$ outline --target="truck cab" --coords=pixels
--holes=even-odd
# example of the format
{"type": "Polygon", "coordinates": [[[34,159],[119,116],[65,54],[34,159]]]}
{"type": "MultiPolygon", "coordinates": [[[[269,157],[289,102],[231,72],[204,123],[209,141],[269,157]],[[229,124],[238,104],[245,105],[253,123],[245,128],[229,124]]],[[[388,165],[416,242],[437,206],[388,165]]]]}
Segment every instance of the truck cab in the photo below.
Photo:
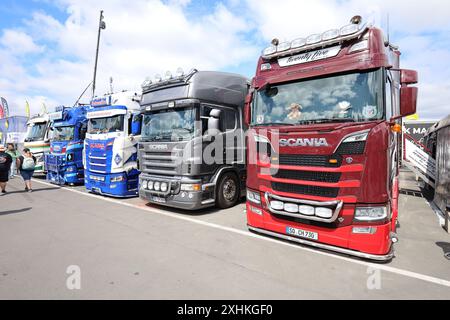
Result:
{"type": "Polygon", "coordinates": [[[88,129],[85,142],[85,186],[90,192],[115,197],[133,197],[138,195],[138,179],[139,173],[137,161],[137,146],[141,136],[141,121],[139,100],[141,95],[130,91],[124,91],[93,99],[87,113],[88,123],[88,129]]]}
{"type": "Polygon", "coordinates": [[[400,53],[397,47],[388,42],[380,29],[363,22],[361,17],[355,16],[349,25],[322,33],[281,43],[276,39],[262,52],[246,105],[246,120],[250,127],[248,138],[247,221],[250,230],[263,234],[342,253],[375,260],[390,260],[393,256],[393,243],[398,240],[395,232],[398,215],[398,181],[399,147],[401,127],[398,122],[400,118],[415,113],[418,88],[409,86],[417,82],[417,72],[400,68],[400,53]]]}
{"type": "Polygon", "coordinates": [[[245,144],[243,116],[244,101],[250,84],[245,77],[229,73],[206,71],[198,71],[194,69],[186,75],[178,69],[176,77],[167,72],[164,80],[159,76],[155,76],[155,82],[148,80],[144,82],[141,103],[141,113],[143,117],[142,138],[139,148],[139,160],[141,169],[139,194],[141,198],[151,203],[189,210],[200,209],[216,205],[222,208],[234,206],[245,193],[246,170],[245,165],[245,144]]]}
{"type": "Polygon", "coordinates": [[[60,185],[68,184],[70,185],[83,184],[84,180],[84,172],[82,163],[83,141],[85,137],[87,128],[87,121],[86,114],[87,106],[77,106],[72,108],[68,108],[63,106],[58,106],[54,113],[49,114],[51,135],[50,152],[45,155],[45,165],[47,173],[47,180],[52,183],[60,185]]]}
{"type": "Polygon", "coordinates": [[[45,153],[49,152],[50,148],[49,131],[49,126],[50,124],[47,113],[43,115],[39,115],[32,118],[27,122],[27,130],[26,135],[24,141],[24,148],[28,148],[33,154],[36,158],[36,164],[34,174],[45,174],[44,155],[45,153]]]}

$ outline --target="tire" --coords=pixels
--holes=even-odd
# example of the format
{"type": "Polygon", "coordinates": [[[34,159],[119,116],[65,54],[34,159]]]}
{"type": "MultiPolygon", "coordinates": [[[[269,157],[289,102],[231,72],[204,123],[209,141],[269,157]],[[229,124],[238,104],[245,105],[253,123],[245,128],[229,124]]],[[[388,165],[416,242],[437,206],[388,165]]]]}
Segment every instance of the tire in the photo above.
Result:
{"type": "Polygon", "coordinates": [[[217,186],[216,197],[216,204],[218,208],[224,209],[232,207],[236,205],[240,197],[240,184],[237,175],[233,172],[227,172],[221,177],[219,182],[217,186]]]}

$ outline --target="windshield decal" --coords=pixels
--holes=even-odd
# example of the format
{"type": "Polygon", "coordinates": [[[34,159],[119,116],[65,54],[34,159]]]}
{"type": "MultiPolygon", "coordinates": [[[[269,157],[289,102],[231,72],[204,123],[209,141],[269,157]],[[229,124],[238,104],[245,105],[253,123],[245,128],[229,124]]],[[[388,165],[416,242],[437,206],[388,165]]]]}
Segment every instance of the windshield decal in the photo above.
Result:
{"type": "Polygon", "coordinates": [[[337,56],[341,49],[340,45],[335,47],[327,48],[309,52],[304,53],[297,55],[292,56],[278,59],[278,63],[281,67],[285,67],[300,64],[316,61],[333,57],[337,56]]]}

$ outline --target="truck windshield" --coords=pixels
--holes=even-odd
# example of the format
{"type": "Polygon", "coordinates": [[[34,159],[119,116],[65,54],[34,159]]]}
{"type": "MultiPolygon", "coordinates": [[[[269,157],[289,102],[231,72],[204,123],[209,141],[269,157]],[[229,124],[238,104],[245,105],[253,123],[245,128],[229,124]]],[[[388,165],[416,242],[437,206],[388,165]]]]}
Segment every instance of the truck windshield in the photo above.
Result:
{"type": "Polygon", "coordinates": [[[43,122],[45,123],[35,123],[28,126],[27,131],[26,137],[25,141],[28,142],[43,140],[44,140],[47,126],[47,123],[43,122]]]}
{"type": "Polygon", "coordinates": [[[269,86],[257,92],[253,103],[252,120],[252,125],[295,125],[326,122],[354,122],[374,120],[383,118],[382,69],[375,71],[349,74],[296,82],[287,84],[269,86]]]}
{"type": "Polygon", "coordinates": [[[74,139],[74,127],[72,126],[66,126],[64,127],[53,127],[53,131],[52,138],[54,141],[70,141],[74,139]]]}
{"type": "Polygon", "coordinates": [[[150,141],[184,141],[192,139],[194,134],[195,116],[195,109],[191,107],[189,108],[164,110],[158,111],[144,115],[143,120],[142,139],[150,141]]]}
{"type": "Polygon", "coordinates": [[[104,118],[100,118],[90,119],[88,125],[88,133],[91,134],[107,133],[114,132],[119,132],[123,131],[124,123],[124,115],[118,115],[116,116],[108,117],[104,118]]]}

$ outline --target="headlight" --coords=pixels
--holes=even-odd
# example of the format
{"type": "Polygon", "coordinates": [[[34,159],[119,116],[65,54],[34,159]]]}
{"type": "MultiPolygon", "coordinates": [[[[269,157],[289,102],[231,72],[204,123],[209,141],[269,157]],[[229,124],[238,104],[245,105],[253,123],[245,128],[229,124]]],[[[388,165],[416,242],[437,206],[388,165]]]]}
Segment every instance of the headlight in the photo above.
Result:
{"type": "Polygon", "coordinates": [[[71,166],[67,168],[67,172],[72,172],[76,171],[76,167],[71,166]]]}
{"type": "Polygon", "coordinates": [[[387,217],[388,212],[386,207],[357,207],[355,211],[355,220],[360,221],[377,221],[386,219],[387,217]]]}
{"type": "Polygon", "coordinates": [[[200,191],[201,189],[201,184],[181,184],[180,188],[182,192],[183,191],[200,191]]]}
{"type": "Polygon", "coordinates": [[[145,180],[144,179],[141,183],[142,189],[147,189],[148,186],[148,182],[145,180]]]}
{"type": "Polygon", "coordinates": [[[166,192],[168,189],[168,184],[166,182],[162,182],[160,186],[160,188],[162,192],[166,192]]]}
{"type": "Polygon", "coordinates": [[[160,189],[160,183],[161,182],[158,181],[154,182],[154,183],[153,187],[155,191],[159,191],[160,189]]]}
{"type": "Polygon", "coordinates": [[[247,189],[247,200],[256,204],[261,204],[261,198],[259,193],[257,192],[249,191],[251,190],[247,189]]]}
{"type": "Polygon", "coordinates": [[[124,177],[122,176],[116,176],[111,178],[111,182],[120,182],[124,180],[124,177]]]}
{"type": "Polygon", "coordinates": [[[361,131],[363,132],[358,132],[349,136],[342,141],[342,143],[358,142],[362,141],[366,141],[369,133],[369,131],[361,131]]]}

